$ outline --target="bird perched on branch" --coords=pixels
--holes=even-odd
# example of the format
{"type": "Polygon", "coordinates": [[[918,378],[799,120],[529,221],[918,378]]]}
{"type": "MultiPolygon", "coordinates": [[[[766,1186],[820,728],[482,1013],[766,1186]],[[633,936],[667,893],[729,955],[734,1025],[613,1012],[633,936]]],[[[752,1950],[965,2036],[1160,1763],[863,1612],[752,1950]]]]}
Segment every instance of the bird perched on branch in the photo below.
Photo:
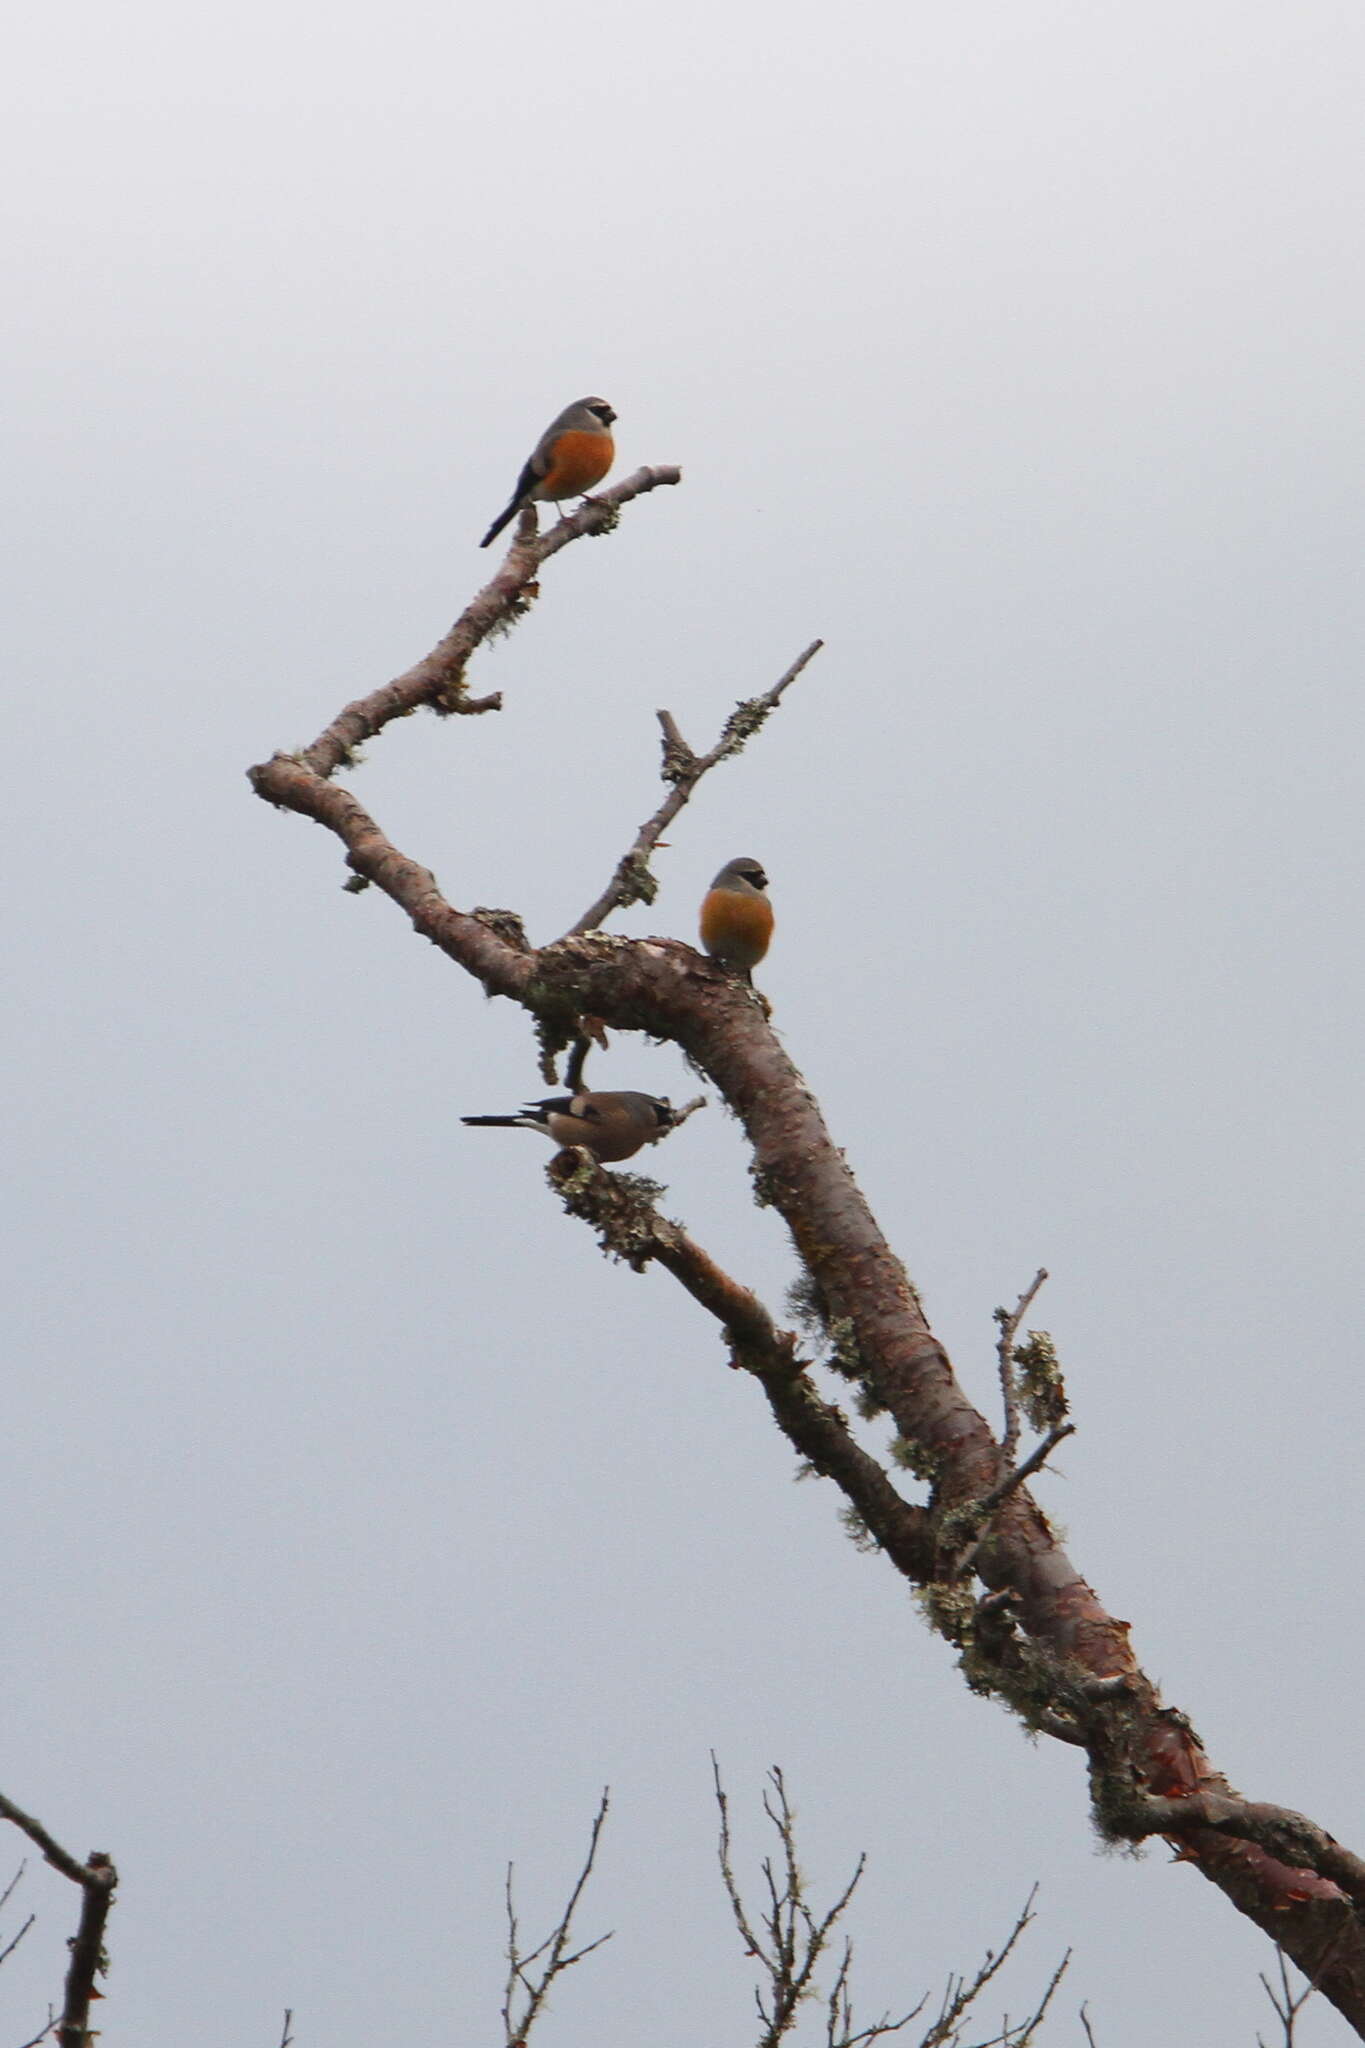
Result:
{"type": "Polygon", "coordinates": [[[589,492],[608,472],[616,454],[610,428],[617,416],[606,400],[589,396],[567,407],[548,427],[523,468],[509,505],[491,526],[479,545],[486,548],[525,505],[535,502],[558,501],[589,492]]]}
{"type": "Polygon", "coordinates": [[[739,857],[728,862],[716,876],[701,905],[700,936],[707,953],[721,965],[751,980],[751,969],[766,955],[775,923],[773,909],[765,893],[768,879],[761,864],[751,857],[739,857]]]}
{"type": "Polygon", "coordinates": [[[460,1121],[471,1126],[527,1128],[544,1134],[560,1147],[585,1146],[600,1161],[620,1161],[631,1157],[646,1145],[659,1141],[673,1126],[674,1112],[669,1101],[633,1091],[610,1092],[590,1091],[529,1104],[517,1115],[465,1116],[460,1121]]]}

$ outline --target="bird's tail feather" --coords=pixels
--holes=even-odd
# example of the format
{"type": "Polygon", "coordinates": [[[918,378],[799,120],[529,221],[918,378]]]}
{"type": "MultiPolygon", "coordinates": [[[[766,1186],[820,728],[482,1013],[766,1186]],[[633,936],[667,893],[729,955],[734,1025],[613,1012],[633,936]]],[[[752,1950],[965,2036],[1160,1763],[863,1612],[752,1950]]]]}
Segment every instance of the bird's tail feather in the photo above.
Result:
{"type": "Polygon", "coordinates": [[[520,502],[515,497],[506,509],[491,526],[479,544],[482,549],[488,547],[512,519],[520,508],[520,502]]]}

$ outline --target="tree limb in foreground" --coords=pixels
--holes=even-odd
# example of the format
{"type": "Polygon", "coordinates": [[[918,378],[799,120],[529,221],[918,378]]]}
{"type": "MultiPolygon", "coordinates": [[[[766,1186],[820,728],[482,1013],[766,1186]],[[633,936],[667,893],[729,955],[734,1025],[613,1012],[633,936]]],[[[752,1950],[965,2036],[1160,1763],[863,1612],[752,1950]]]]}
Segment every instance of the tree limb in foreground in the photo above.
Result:
{"type": "MultiPolygon", "coordinates": [[[[517,537],[502,567],[434,652],[395,682],[345,708],[306,751],[276,755],[250,772],[256,793],[333,831],[355,876],[384,890],[424,935],[490,994],[508,997],[534,1019],[548,1060],[592,1025],[672,1042],[711,1081],[747,1132],[756,1197],[782,1213],[830,1344],[824,1362],[855,1384],[866,1413],[886,1412],[927,1498],[907,1500],[886,1468],[855,1444],[839,1410],[819,1400],[791,1333],[780,1332],[760,1303],[640,1194],[578,1155],[552,1167],[559,1188],[628,1264],[662,1263],[723,1326],[733,1360],[758,1378],[775,1418],[812,1464],[838,1484],[875,1542],[918,1589],[926,1617],[957,1650],[970,1687],[1001,1699],[1033,1729],[1087,1750],[1095,1817],[1111,1839],[1168,1835],[1181,1856],[1274,1939],[1365,2039],[1365,1938],[1357,1860],[1311,1821],[1241,1800],[1211,1762],[1187,1717],[1167,1705],[1132,1653],[1128,1623],[1111,1616],[1074,1566],[1019,1474],[1015,1455],[965,1396],[900,1261],[885,1240],[807,1087],[754,995],[689,945],[671,937],[630,940],[578,927],[550,945],[529,946],[513,913],[458,909],[425,868],[398,849],[334,772],[391,721],[425,704],[439,712],[496,710],[499,699],[468,697],[465,669],[483,640],[515,623],[534,595],[539,565],[574,539],[609,528],[627,501],[679,476],[675,470],[644,470],[540,537],[517,537]]],[[[593,911],[639,879],[631,848],[593,911]]],[[[665,748],[665,777],[674,782],[695,755],[665,748]]]]}

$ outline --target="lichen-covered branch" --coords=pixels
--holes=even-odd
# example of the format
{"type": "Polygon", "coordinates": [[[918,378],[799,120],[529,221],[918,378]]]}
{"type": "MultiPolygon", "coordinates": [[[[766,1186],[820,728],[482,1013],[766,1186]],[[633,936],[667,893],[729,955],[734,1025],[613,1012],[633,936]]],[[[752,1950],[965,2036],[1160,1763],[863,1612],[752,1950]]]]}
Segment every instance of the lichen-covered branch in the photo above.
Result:
{"type": "Polygon", "coordinates": [[[780,1330],[758,1298],[726,1272],[679,1225],[660,1216],[654,1204],[661,1189],[639,1176],[608,1172],[584,1152],[558,1153],[546,1170],[570,1212],[593,1225],[606,1252],[639,1270],[656,1261],[720,1324],[728,1339],[729,1363],[752,1374],[764,1388],[775,1421],[810,1468],[837,1483],[864,1528],[911,1579],[922,1579],[932,1567],[933,1541],[927,1514],[901,1497],[882,1465],[857,1443],[841,1410],[821,1398],[798,1354],[795,1334],[780,1330]]]}

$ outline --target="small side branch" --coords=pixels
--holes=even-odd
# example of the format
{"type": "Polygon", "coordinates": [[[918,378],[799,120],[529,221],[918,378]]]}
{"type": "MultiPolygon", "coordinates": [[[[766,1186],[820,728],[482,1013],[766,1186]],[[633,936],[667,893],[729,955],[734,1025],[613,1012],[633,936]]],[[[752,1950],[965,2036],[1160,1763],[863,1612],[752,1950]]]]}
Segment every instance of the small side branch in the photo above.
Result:
{"type": "MultiPolygon", "coordinates": [[[[1278,1994],[1264,1973],[1259,1973],[1259,1979],[1282,2027],[1282,2048],[1293,2048],[1297,2038],[1296,2025],[1298,2014],[1314,1995],[1318,1988],[1317,1977],[1308,1978],[1301,1991],[1295,1992],[1289,1977],[1287,1962],[1284,1950],[1277,1943],[1276,1952],[1279,1982],[1278,1994]]],[[[1268,2048],[1258,2033],[1257,2040],[1258,2048],[1268,2048]]]]}
{"type": "MultiPolygon", "coordinates": [[[[294,756],[312,775],[325,779],[354,762],[357,750],[393,720],[406,717],[426,704],[444,715],[484,713],[502,708],[499,693],[479,699],[469,697],[465,677],[470,658],[486,640],[509,630],[526,613],[537,592],[537,573],[544,562],[577,538],[609,529],[626,503],[661,486],[679,484],[682,472],[673,465],[638,470],[542,534],[514,544],[495,576],[469,603],[449,631],[431,652],[394,680],[346,706],[310,746],[294,756]]],[[[279,800],[263,777],[264,765],[249,772],[254,787],[271,802],[279,800]]]]}
{"type": "Polygon", "coordinates": [[[672,787],[654,815],[641,826],[633,843],[618,862],[611,881],[584,914],[568,929],[565,938],[600,927],[612,910],[637,902],[652,903],[657,886],[647,864],[665,829],[684,807],[702,777],[721,762],[739,752],[749,738],[758,732],[785,692],[824,644],[818,639],[810,644],[769,691],[736,705],[715,745],[707,754],[696,755],[683,738],[670,712],[656,713],[663,733],[662,779],[672,787]]]}
{"type": "MultiPolygon", "coordinates": [[[[11,1956],[34,1924],[36,1915],[30,1913],[17,1932],[0,1950],[0,1967],[11,1956]]],[[[8,1905],[25,1874],[27,1864],[25,1860],[20,1863],[14,1876],[0,1894],[0,1913],[8,1905]]]]}
{"type": "Polygon", "coordinates": [[[1057,1445],[1076,1431],[1076,1424],[1066,1423],[1051,1430],[1029,1455],[984,1496],[979,1504],[981,1512],[988,1517],[1021,1485],[1041,1468],[1057,1445]]]}
{"type": "Polygon", "coordinates": [[[1288,1865],[1315,1873],[1348,1897],[1357,1908],[1365,1907],[1365,1862],[1303,1814],[1264,1802],[1245,1801],[1225,1793],[1206,1791],[1175,1798],[1135,1792],[1106,1805],[1105,1821],[1115,1834],[1134,1840],[1159,1835],[1178,1840],[1206,1831],[1251,1843],[1288,1865]]]}
{"type": "Polygon", "coordinates": [[[1048,1276],[1046,1269],[1040,1268],[1011,1311],[1000,1306],[993,1313],[1000,1330],[997,1349],[1005,1422],[1002,1444],[1003,1459],[1008,1464],[1016,1455],[1020,1431],[1020,1415],[1014,1364],[1014,1344],[1021,1323],[1048,1276]]]}
{"type": "Polygon", "coordinates": [[[855,1439],[841,1410],[820,1398],[798,1356],[795,1333],[781,1330],[757,1296],[721,1268],[681,1226],[659,1215],[655,1203],[659,1188],[643,1178],[607,1171],[580,1151],[557,1154],[546,1171],[569,1211],[595,1228],[604,1250],[640,1271],[656,1260],[719,1322],[728,1339],[731,1365],[752,1373],[762,1385],[775,1420],[796,1449],[817,1472],[835,1482],[873,1538],[907,1577],[918,1584],[933,1574],[934,1554],[928,1514],[902,1497],[883,1468],[855,1439]]]}
{"type": "Polygon", "coordinates": [[[509,1864],[505,1884],[505,1900],[508,1925],[508,1972],[502,2009],[505,2048],[524,2048],[554,1980],[613,1937],[610,1932],[569,1953],[572,1921],[592,1871],[610,1803],[609,1788],[604,1790],[592,1825],[586,1857],[558,1922],[549,1936],[527,1955],[521,1952],[519,1927],[513,1899],[513,1866],[509,1864]],[[537,1974],[535,1966],[544,1962],[537,1974]]]}

